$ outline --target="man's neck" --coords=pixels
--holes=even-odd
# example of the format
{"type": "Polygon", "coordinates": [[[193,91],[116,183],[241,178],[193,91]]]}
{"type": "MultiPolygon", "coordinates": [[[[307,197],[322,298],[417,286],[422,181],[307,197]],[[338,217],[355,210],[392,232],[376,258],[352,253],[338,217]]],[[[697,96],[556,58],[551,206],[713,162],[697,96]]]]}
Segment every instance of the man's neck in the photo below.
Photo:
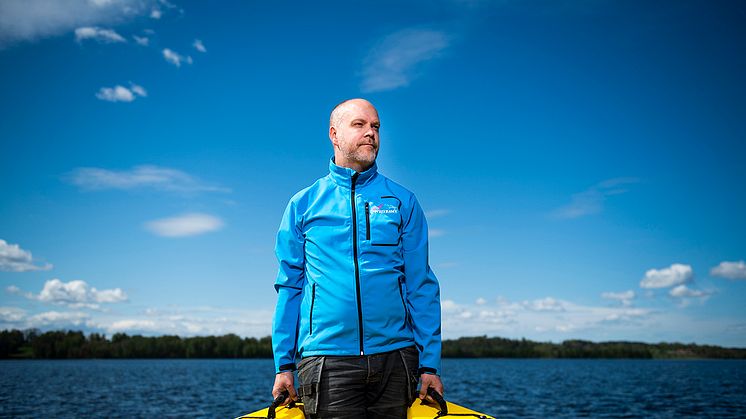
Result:
{"type": "Polygon", "coordinates": [[[359,173],[363,172],[367,170],[373,166],[373,163],[366,163],[354,161],[346,160],[344,158],[340,158],[340,156],[335,156],[335,164],[341,167],[345,167],[354,170],[359,173]]]}

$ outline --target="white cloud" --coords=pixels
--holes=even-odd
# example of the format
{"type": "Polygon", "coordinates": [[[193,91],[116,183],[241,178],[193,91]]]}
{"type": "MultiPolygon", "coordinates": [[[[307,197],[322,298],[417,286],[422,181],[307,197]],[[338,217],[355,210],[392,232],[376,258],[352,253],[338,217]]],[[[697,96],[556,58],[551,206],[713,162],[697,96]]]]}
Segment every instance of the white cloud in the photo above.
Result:
{"type": "Polygon", "coordinates": [[[389,90],[408,85],[417,75],[417,70],[421,64],[438,56],[449,44],[448,36],[440,31],[424,29],[405,29],[389,35],[370,51],[363,63],[361,91],[372,92],[389,90]]]}
{"type": "Polygon", "coordinates": [[[164,48],[162,52],[165,60],[170,63],[180,68],[183,62],[190,64],[192,64],[193,61],[191,56],[184,56],[168,48],[164,48]]]}
{"type": "Polygon", "coordinates": [[[141,86],[135,84],[131,84],[130,90],[131,88],[132,92],[140,96],[145,97],[147,96],[147,91],[141,86]]]}
{"type": "Polygon", "coordinates": [[[95,0],[1,0],[0,5],[0,49],[20,42],[38,40],[46,37],[60,35],[82,26],[92,26],[122,23],[148,11],[154,0],[113,0],[109,1],[95,0]]]}
{"type": "Polygon", "coordinates": [[[149,44],[149,38],[144,36],[142,37],[135,35],[133,35],[133,38],[138,45],[144,46],[148,46],[149,44]]]}
{"type": "Polygon", "coordinates": [[[124,316],[103,315],[99,318],[88,323],[89,326],[111,333],[121,332],[130,333],[140,333],[152,335],[173,334],[181,336],[208,335],[220,335],[232,333],[242,336],[264,337],[271,333],[272,310],[244,310],[217,308],[209,307],[182,307],[165,309],[155,308],[149,308],[140,314],[124,316]]]}
{"type": "Polygon", "coordinates": [[[742,260],[734,262],[723,261],[717,266],[711,269],[710,274],[713,276],[726,278],[731,279],[746,279],[746,263],[742,260]]]}
{"type": "Polygon", "coordinates": [[[685,285],[682,284],[670,289],[669,294],[673,297],[679,298],[688,297],[704,297],[710,295],[710,293],[705,291],[700,290],[696,290],[689,288],[685,285]]]}
{"type": "Polygon", "coordinates": [[[450,213],[451,211],[447,209],[437,209],[433,210],[425,211],[425,215],[428,220],[442,217],[450,213]]]}
{"type": "Polygon", "coordinates": [[[429,237],[432,238],[444,236],[446,233],[444,229],[429,228],[429,237]]]}
{"type": "Polygon", "coordinates": [[[123,37],[113,30],[109,29],[105,29],[98,27],[80,27],[75,30],[75,37],[78,42],[88,39],[94,40],[100,43],[112,43],[127,42],[123,37]]]}
{"type": "Polygon", "coordinates": [[[556,218],[565,219],[577,218],[602,212],[604,202],[608,196],[617,195],[627,192],[623,185],[631,184],[639,182],[638,178],[625,177],[623,178],[614,178],[603,181],[582,192],[573,195],[570,203],[553,211],[552,215],[556,218]]]}
{"type": "Polygon", "coordinates": [[[191,213],[178,216],[151,221],[145,224],[146,229],[159,236],[168,237],[181,237],[198,235],[219,230],[225,225],[220,218],[207,214],[191,213]]]}
{"type": "Polygon", "coordinates": [[[151,165],[140,165],[128,170],[121,171],[90,167],[77,168],[70,173],[64,176],[67,181],[85,190],[96,190],[113,189],[130,190],[140,188],[148,188],[163,191],[190,193],[205,192],[231,192],[228,188],[208,184],[185,172],[175,169],[151,165]]]}
{"type": "Polygon", "coordinates": [[[85,281],[79,280],[74,280],[66,283],[56,278],[44,282],[43,290],[38,294],[23,292],[16,286],[11,286],[7,288],[8,292],[25,296],[27,298],[47,303],[65,305],[75,308],[80,308],[84,307],[98,309],[100,303],[115,303],[122,302],[127,300],[127,296],[122,289],[118,288],[105,290],[98,290],[94,287],[89,287],[85,281]]]}
{"type": "Polygon", "coordinates": [[[644,277],[639,284],[643,288],[665,288],[686,283],[692,280],[693,276],[693,271],[690,265],[674,263],[669,268],[659,269],[661,270],[653,269],[647,270],[644,277]]]}
{"type": "Polygon", "coordinates": [[[652,322],[651,316],[656,312],[649,309],[620,306],[615,307],[582,305],[552,297],[547,297],[515,303],[504,298],[498,298],[495,304],[487,308],[481,304],[462,305],[450,300],[442,300],[442,320],[444,338],[450,338],[490,334],[518,338],[533,334],[534,339],[558,338],[563,339],[592,335],[596,336],[609,335],[614,339],[619,339],[622,333],[637,333],[642,325],[646,325],[652,322]]]}
{"type": "Polygon", "coordinates": [[[107,326],[107,330],[111,332],[120,332],[132,330],[141,331],[148,331],[153,332],[158,331],[158,329],[155,322],[151,320],[137,320],[128,319],[116,321],[107,326]]]}
{"type": "Polygon", "coordinates": [[[153,8],[149,16],[153,19],[159,19],[162,17],[162,13],[160,9],[156,8],[153,8]]]}
{"type": "Polygon", "coordinates": [[[480,297],[476,299],[475,303],[478,305],[483,305],[487,303],[486,299],[480,297]]]}
{"type": "Polygon", "coordinates": [[[120,85],[117,85],[113,87],[101,87],[95,96],[99,99],[112,102],[133,102],[138,96],[143,97],[147,96],[146,90],[141,86],[132,83],[129,89],[120,85]]]}
{"type": "Polygon", "coordinates": [[[683,284],[674,287],[669,290],[669,295],[674,298],[678,299],[679,305],[681,307],[685,307],[689,305],[694,301],[701,303],[703,303],[709,299],[713,292],[709,291],[692,289],[683,284]]]}
{"type": "Polygon", "coordinates": [[[195,39],[193,46],[197,51],[205,53],[207,51],[202,41],[198,39],[195,39]]]}
{"type": "Polygon", "coordinates": [[[28,317],[27,322],[32,327],[39,327],[55,325],[68,325],[79,326],[86,323],[84,322],[91,317],[89,314],[82,312],[64,312],[50,311],[41,313],[28,317]]]}
{"type": "Polygon", "coordinates": [[[630,306],[632,301],[635,297],[635,293],[632,289],[624,292],[605,292],[601,294],[602,298],[607,299],[619,301],[623,306],[630,306]]]}
{"type": "Polygon", "coordinates": [[[184,336],[207,335],[221,335],[232,333],[242,336],[264,337],[271,334],[272,310],[257,309],[251,310],[204,306],[198,307],[170,307],[166,309],[152,307],[137,313],[98,312],[64,311],[50,311],[29,315],[25,310],[15,307],[0,307],[0,329],[22,329],[35,328],[46,329],[73,328],[89,332],[104,332],[110,334],[121,332],[132,334],[137,333],[148,335],[162,335],[166,334],[184,336]]]}
{"type": "Polygon", "coordinates": [[[25,318],[26,311],[22,309],[14,307],[0,307],[0,323],[14,323],[19,322],[25,318]]]}
{"type": "Polygon", "coordinates": [[[35,264],[31,252],[20,248],[19,244],[10,244],[0,238],[0,271],[20,272],[44,270],[50,270],[53,266],[47,263],[40,265],[35,264]]]}
{"type": "Polygon", "coordinates": [[[537,299],[530,301],[523,301],[522,305],[527,309],[535,311],[565,311],[565,306],[563,302],[555,299],[551,297],[547,297],[542,299],[537,299]]]}

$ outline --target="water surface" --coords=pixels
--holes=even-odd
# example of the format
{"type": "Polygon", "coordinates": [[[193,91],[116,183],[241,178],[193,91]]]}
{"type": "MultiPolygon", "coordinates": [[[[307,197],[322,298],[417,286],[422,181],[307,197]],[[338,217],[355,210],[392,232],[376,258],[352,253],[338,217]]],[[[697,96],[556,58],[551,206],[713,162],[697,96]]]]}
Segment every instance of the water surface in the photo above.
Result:
{"type": "MultiPolygon", "coordinates": [[[[447,399],[502,418],[547,417],[746,417],[746,361],[704,360],[562,360],[444,359],[443,374],[447,399]]],[[[61,418],[100,417],[145,417],[170,416],[232,418],[267,405],[274,376],[272,360],[41,360],[37,361],[0,361],[0,417],[22,417],[43,416],[61,418]]]]}

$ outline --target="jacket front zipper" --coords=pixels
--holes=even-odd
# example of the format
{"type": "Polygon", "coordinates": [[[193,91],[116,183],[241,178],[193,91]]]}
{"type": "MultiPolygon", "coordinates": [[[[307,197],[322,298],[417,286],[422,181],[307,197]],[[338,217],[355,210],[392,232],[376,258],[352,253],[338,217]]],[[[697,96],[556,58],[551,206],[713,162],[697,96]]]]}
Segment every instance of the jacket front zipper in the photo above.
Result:
{"type": "Polygon", "coordinates": [[[312,335],[313,327],[313,310],[315,299],[315,290],[316,284],[314,283],[312,287],[312,297],[310,309],[309,324],[309,335],[312,335]]]}
{"type": "Polygon", "coordinates": [[[362,307],[361,300],[360,279],[359,275],[357,235],[356,201],[355,196],[355,184],[359,173],[356,172],[351,178],[351,200],[353,224],[353,250],[356,286],[359,332],[359,343],[360,355],[364,355],[363,344],[363,326],[362,307]]]}
{"type": "Polygon", "coordinates": [[[366,226],[366,240],[370,242],[370,224],[369,207],[369,203],[365,201],[365,206],[366,226]]]}

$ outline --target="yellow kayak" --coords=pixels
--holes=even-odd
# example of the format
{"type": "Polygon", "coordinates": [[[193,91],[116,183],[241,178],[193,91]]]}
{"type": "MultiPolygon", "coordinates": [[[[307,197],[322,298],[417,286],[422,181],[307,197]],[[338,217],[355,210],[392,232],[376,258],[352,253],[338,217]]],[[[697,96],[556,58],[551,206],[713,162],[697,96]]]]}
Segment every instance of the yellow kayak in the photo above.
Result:
{"type": "MultiPolygon", "coordinates": [[[[409,407],[407,414],[407,419],[437,419],[445,417],[469,417],[483,419],[495,419],[493,417],[444,400],[440,398],[439,403],[440,405],[425,403],[418,399],[409,407]],[[442,408],[445,403],[445,409],[442,408]]],[[[270,407],[238,417],[237,419],[304,419],[303,403],[295,403],[291,405],[281,406],[276,408],[270,407]]]]}

